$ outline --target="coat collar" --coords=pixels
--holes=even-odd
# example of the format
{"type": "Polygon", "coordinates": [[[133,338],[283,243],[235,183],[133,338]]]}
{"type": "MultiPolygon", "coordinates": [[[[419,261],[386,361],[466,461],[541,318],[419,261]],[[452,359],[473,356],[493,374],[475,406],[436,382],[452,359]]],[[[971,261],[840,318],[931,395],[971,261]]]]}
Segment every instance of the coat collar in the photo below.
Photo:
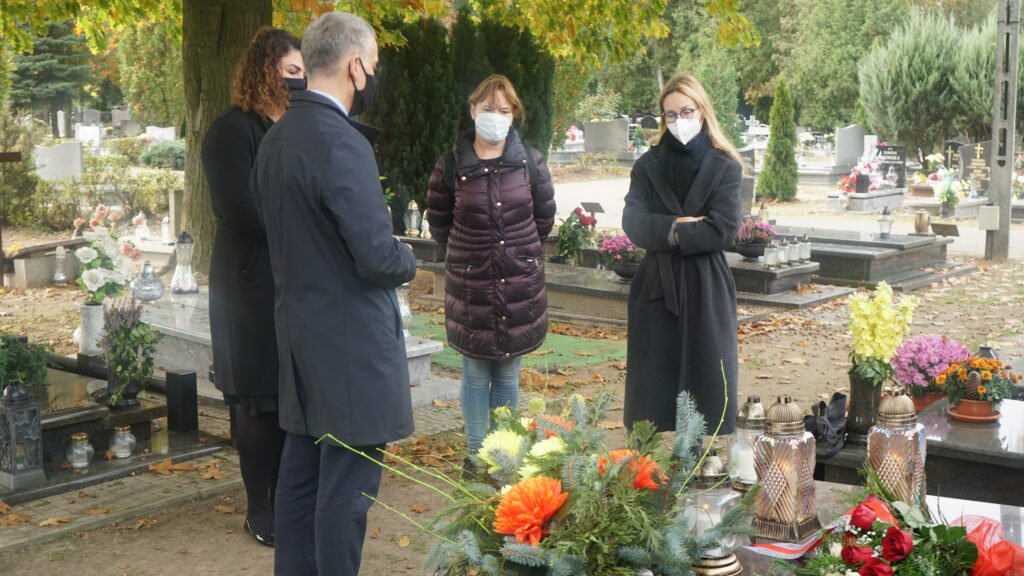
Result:
{"type": "MultiPolygon", "coordinates": [[[[472,130],[462,131],[458,136],[454,149],[456,161],[457,172],[462,174],[480,166],[481,162],[476,153],[473,144],[476,133],[472,130]]],[[[501,164],[522,165],[526,160],[526,147],[515,129],[510,129],[501,159],[501,164]]]]}
{"type": "Polygon", "coordinates": [[[653,157],[652,161],[648,161],[644,167],[663,203],[672,213],[681,216],[695,216],[705,204],[707,199],[728,167],[727,157],[720,150],[713,148],[704,155],[694,181],[683,205],[680,205],[678,197],[668,184],[668,179],[662,164],[659,160],[664,152],[660,146],[655,146],[649,151],[653,157]]]}
{"type": "Polygon", "coordinates": [[[305,90],[303,91],[295,91],[291,93],[291,106],[296,107],[318,107],[326,108],[331,112],[341,117],[358,132],[366,138],[372,146],[380,135],[380,130],[372,126],[357,121],[351,118],[334,103],[330,99],[311,91],[305,90]]]}

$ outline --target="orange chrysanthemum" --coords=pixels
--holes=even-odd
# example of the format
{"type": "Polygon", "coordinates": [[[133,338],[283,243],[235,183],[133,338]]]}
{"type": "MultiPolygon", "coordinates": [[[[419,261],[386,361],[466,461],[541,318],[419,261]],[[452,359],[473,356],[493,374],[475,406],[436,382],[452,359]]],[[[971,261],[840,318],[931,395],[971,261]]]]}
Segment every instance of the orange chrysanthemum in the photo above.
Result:
{"type": "Polygon", "coordinates": [[[960,368],[958,372],[958,376],[960,380],[965,380],[967,379],[968,373],[966,369],[964,368],[960,368]]]}
{"type": "Polygon", "coordinates": [[[987,381],[992,379],[992,373],[987,370],[983,370],[981,374],[982,380],[983,380],[987,381]]]}
{"type": "MultiPolygon", "coordinates": [[[[629,458],[629,472],[633,479],[633,488],[638,489],[649,489],[653,490],[659,487],[658,481],[661,475],[656,463],[649,455],[640,456],[635,450],[627,449],[609,451],[609,457],[614,464],[620,464],[629,458]]],[[[609,459],[602,457],[598,461],[598,468],[601,475],[606,472],[609,459]]]]}
{"type": "Polygon", "coordinates": [[[545,526],[550,519],[561,507],[568,497],[568,493],[563,492],[560,480],[537,476],[523,481],[515,485],[502,497],[497,509],[494,524],[495,533],[513,535],[518,543],[538,544],[546,533],[545,526]]]}
{"type": "Polygon", "coordinates": [[[978,394],[984,394],[987,392],[987,388],[984,386],[979,385],[977,388],[977,389],[978,394]]]}

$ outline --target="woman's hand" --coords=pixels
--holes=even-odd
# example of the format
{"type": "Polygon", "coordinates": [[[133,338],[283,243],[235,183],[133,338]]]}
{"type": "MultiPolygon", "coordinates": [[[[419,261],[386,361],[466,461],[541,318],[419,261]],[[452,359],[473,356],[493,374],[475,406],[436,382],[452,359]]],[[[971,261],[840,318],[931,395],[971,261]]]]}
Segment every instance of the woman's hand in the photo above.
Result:
{"type": "Polygon", "coordinates": [[[677,223],[698,222],[706,219],[703,216],[699,217],[693,217],[686,216],[682,217],[678,217],[675,221],[677,223]]]}

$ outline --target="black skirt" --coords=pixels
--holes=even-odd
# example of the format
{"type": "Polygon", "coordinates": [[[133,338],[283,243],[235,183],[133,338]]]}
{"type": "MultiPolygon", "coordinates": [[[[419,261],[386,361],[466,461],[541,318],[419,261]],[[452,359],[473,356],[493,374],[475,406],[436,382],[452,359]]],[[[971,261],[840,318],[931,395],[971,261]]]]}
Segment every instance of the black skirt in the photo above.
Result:
{"type": "Polygon", "coordinates": [[[269,413],[278,411],[278,397],[275,395],[259,395],[255,396],[245,395],[236,395],[224,393],[224,403],[230,407],[237,406],[237,410],[249,416],[257,416],[261,414],[269,413]]]}

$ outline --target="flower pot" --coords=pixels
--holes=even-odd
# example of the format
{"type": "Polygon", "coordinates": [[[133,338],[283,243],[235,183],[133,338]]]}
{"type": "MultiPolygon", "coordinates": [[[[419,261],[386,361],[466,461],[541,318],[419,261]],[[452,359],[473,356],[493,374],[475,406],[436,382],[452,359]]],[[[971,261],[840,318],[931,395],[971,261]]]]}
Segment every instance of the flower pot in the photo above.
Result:
{"type": "Polygon", "coordinates": [[[940,392],[927,392],[919,396],[912,397],[916,412],[920,413],[929,406],[944,397],[944,393],[940,392]]]}
{"type": "Polygon", "coordinates": [[[630,262],[620,263],[622,262],[613,264],[611,268],[613,272],[623,279],[631,279],[635,276],[640,263],[630,262]]]}
{"type": "Polygon", "coordinates": [[[115,399],[115,394],[117,391],[117,383],[115,375],[111,373],[111,367],[108,366],[108,371],[107,394],[109,408],[116,410],[121,410],[138,407],[140,403],[137,397],[141,390],[141,386],[136,382],[129,382],[121,392],[120,398],[115,399]]]}
{"type": "Polygon", "coordinates": [[[947,203],[942,203],[940,209],[940,216],[944,218],[950,217],[952,210],[951,206],[947,203]]]}
{"type": "Polygon", "coordinates": [[[862,174],[858,174],[855,181],[855,192],[859,194],[865,194],[869,192],[871,183],[869,175],[862,174]]]}
{"type": "Polygon", "coordinates": [[[877,411],[880,402],[882,385],[875,384],[859,375],[855,370],[851,370],[849,374],[850,388],[850,398],[847,422],[848,441],[853,444],[866,445],[868,431],[874,424],[877,411]]]}
{"type": "Polygon", "coordinates": [[[745,260],[756,261],[759,257],[763,256],[767,244],[736,244],[735,247],[736,252],[743,256],[745,260]]]}
{"type": "Polygon", "coordinates": [[[80,319],[79,332],[79,354],[91,356],[102,354],[99,343],[102,339],[104,330],[104,307],[100,304],[89,303],[79,304],[80,319]]]}
{"type": "Polygon", "coordinates": [[[948,413],[953,420],[972,423],[984,423],[995,422],[1000,418],[1000,413],[993,408],[991,402],[965,399],[961,399],[958,405],[949,408],[948,413]]]}

